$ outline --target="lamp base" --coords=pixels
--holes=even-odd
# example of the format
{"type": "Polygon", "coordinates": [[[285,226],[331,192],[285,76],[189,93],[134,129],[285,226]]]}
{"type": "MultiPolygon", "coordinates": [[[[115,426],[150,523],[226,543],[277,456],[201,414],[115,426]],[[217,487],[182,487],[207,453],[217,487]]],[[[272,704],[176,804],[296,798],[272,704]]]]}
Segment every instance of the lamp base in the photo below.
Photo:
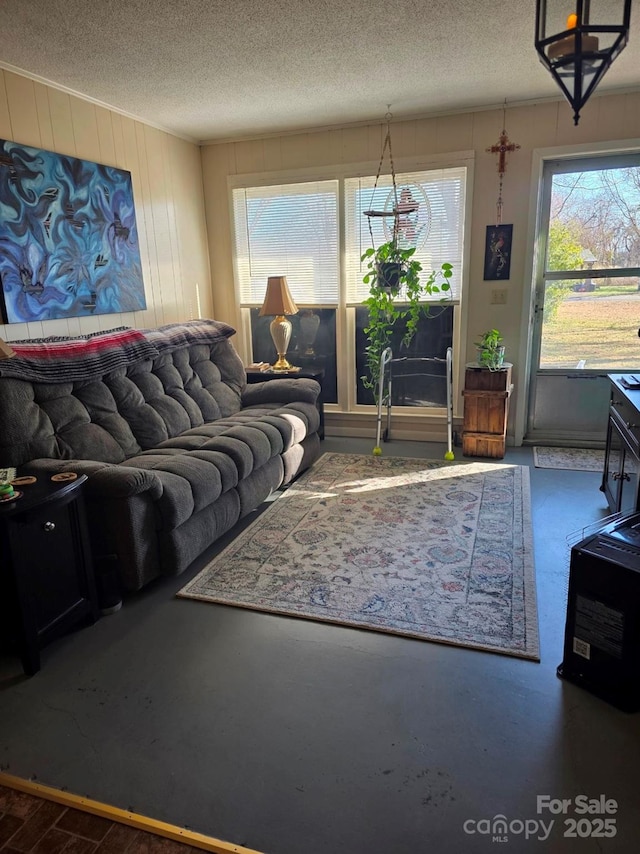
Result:
{"type": "Polygon", "coordinates": [[[283,355],[279,354],[279,357],[275,364],[272,366],[271,370],[275,372],[296,372],[301,370],[302,368],[291,365],[286,359],[283,355]]]}
{"type": "Polygon", "coordinates": [[[279,315],[274,318],[270,325],[270,331],[276,351],[278,355],[278,359],[272,367],[272,370],[282,372],[296,370],[286,359],[286,354],[291,336],[292,324],[284,315],[279,315]]]}

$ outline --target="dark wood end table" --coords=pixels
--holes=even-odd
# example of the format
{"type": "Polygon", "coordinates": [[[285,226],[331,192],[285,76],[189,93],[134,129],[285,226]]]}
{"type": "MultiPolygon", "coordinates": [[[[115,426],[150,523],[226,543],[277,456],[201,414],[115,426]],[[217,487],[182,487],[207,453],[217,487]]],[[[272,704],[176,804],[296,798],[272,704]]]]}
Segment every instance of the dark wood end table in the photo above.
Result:
{"type": "MultiPolygon", "coordinates": [[[[14,486],[21,495],[16,500],[0,503],[0,594],[3,600],[3,617],[10,639],[17,642],[25,674],[32,675],[40,669],[40,649],[47,643],[64,634],[80,622],[94,623],[99,615],[82,492],[87,477],[82,475],[71,481],[52,482],[49,474],[39,473],[35,484],[14,486]]],[[[28,476],[31,472],[18,470],[18,476],[28,476]]]]}

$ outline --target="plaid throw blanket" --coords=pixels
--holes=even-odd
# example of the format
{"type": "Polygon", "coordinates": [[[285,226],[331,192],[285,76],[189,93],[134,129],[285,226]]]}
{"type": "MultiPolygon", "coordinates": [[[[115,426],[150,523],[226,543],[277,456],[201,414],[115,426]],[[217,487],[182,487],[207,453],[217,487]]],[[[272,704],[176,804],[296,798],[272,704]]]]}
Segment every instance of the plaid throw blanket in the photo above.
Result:
{"type": "Polygon", "coordinates": [[[230,337],[235,334],[236,330],[224,323],[212,320],[201,319],[179,323],[168,324],[156,329],[141,330],[147,338],[161,353],[170,353],[189,345],[194,344],[213,345],[230,337]]]}
{"type": "Polygon", "coordinates": [[[0,360],[0,377],[10,377],[31,382],[60,383],[97,380],[114,369],[128,366],[147,359],[152,360],[158,356],[158,349],[139,331],[124,326],[108,331],[94,333],[75,338],[57,337],[9,342],[16,354],[15,358],[0,360]]]}

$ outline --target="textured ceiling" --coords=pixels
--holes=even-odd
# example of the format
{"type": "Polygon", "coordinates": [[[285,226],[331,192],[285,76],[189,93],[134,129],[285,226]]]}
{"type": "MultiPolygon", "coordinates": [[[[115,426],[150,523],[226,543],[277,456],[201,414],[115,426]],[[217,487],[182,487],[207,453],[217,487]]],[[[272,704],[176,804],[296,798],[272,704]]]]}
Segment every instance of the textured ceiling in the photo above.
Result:
{"type": "MultiPolygon", "coordinates": [[[[537,58],[533,43],[535,0],[384,0],[115,0],[0,0],[0,64],[38,76],[176,133],[200,141],[241,137],[312,127],[381,120],[389,103],[396,118],[500,105],[504,103],[559,97],[559,90],[537,58]]],[[[640,22],[633,12],[630,42],[601,83],[598,92],[640,87],[640,22]]],[[[549,0],[549,5],[569,9],[572,0],[549,0]]]]}

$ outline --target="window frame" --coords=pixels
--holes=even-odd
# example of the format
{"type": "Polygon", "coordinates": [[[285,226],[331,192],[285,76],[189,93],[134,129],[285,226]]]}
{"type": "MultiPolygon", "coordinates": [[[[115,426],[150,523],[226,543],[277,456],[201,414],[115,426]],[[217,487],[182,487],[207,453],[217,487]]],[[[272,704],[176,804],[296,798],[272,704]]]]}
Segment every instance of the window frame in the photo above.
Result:
{"type": "MultiPolygon", "coordinates": [[[[545,158],[542,163],[540,178],[540,202],[537,233],[538,256],[533,290],[534,302],[534,314],[533,345],[531,355],[531,367],[536,376],[563,376],[571,371],[567,368],[549,368],[540,366],[544,317],[544,294],[547,281],[563,281],[585,278],[586,267],[567,270],[548,270],[548,249],[551,224],[551,199],[554,175],[603,170],[607,168],[621,168],[640,165],[640,150],[610,152],[606,151],[545,158]]],[[[602,280],[640,276],[640,267],[588,268],[588,278],[602,280]]],[[[530,380],[529,414],[533,411],[536,382],[530,380]]],[[[602,368],[583,368],[582,373],[595,376],[604,373],[602,368]]]]}
{"type": "MultiPolygon", "coordinates": [[[[357,387],[355,341],[355,309],[363,303],[346,299],[345,256],[344,179],[375,176],[379,164],[379,160],[294,169],[227,175],[227,194],[230,229],[230,249],[232,257],[234,298],[240,314],[237,348],[245,363],[252,361],[250,311],[251,307],[259,307],[260,303],[245,304],[240,301],[238,261],[235,250],[236,242],[233,189],[330,180],[338,180],[338,248],[340,255],[339,297],[336,304],[324,304],[322,308],[336,308],[337,372],[338,404],[327,404],[327,411],[348,414],[372,414],[373,406],[356,403],[357,387]]],[[[463,249],[462,270],[459,300],[454,301],[453,342],[454,376],[454,403],[459,404],[465,365],[461,363],[467,324],[465,307],[469,280],[471,229],[473,202],[475,150],[464,150],[456,152],[418,157],[395,157],[394,162],[396,175],[457,167],[466,168],[464,193],[465,203],[463,231],[463,249]]],[[[447,410],[421,407],[398,407],[399,416],[418,416],[440,420],[447,410]],[[399,409],[410,410],[407,414],[399,409]]],[[[315,307],[300,303],[299,308],[315,307]]],[[[454,414],[458,415],[458,406],[454,404],[454,414]]]]}

